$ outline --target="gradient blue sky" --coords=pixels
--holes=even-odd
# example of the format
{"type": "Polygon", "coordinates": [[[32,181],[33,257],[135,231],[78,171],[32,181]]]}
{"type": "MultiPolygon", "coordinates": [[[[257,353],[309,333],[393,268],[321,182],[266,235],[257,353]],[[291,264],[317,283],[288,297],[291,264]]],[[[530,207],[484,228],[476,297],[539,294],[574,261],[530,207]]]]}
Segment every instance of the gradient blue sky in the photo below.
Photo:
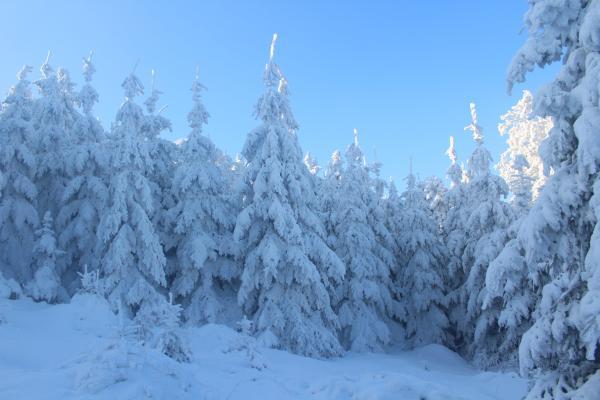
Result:
{"type": "Polygon", "coordinates": [[[445,154],[449,135],[456,135],[458,157],[464,161],[475,146],[463,127],[469,123],[469,101],[476,101],[489,148],[496,161],[505,144],[497,131],[498,118],[519,98],[523,88],[534,90],[553,76],[553,68],[531,74],[528,84],[516,87],[511,98],[506,92],[505,73],[512,56],[524,40],[523,15],[527,8],[526,0],[402,1],[148,1],[49,1],[5,0],[0,3],[0,90],[6,91],[15,81],[15,74],[24,63],[35,66],[34,79],[48,50],[53,50],[52,65],[68,67],[75,82],[81,83],[81,58],[93,48],[97,70],[94,83],[102,99],[95,112],[108,128],[122,99],[121,81],[140,58],[137,72],[149,88],[151,68],[157,71],[157,87],[165,92],[159,104],[168,104],[166,115],[172,120],[174,130],[164,136],[173,140],[187,135],[186,115],[191,105],[189,90],[196,65],[200,66],[202,81],[207,87],[205,103],[212,116],[207,129],[216,144],[232,155],[241,149],[247,133],[257,124],[252,117],[252,107],[262,90],[262,73],[273,31],[280,35],[276,57],[290,83],[293,110],[300,125],[299,138],[304,150],[314,154],[322,166],[327,164],[331,152],[352,142],[352,128],[357,127],[366,156],[373,160],[373,148],[384,165],[383,174],[399,181],[406,175],[410,157],[419,176],[437,175],[443,177],[449,162],[445,154]]]}

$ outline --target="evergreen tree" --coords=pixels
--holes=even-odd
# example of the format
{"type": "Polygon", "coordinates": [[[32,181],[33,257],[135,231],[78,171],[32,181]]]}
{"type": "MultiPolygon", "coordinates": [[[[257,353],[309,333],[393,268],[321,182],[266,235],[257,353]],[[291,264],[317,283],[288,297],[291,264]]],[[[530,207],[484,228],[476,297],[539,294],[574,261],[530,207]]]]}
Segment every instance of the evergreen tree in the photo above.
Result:
{"type": "Polygon", "coordinates": [[[121,329],[125,331],[128,318],[133,317],[135,338],[142,344],[154,347],[177,361],[189,361],[190,352],[179,331],[180,306],[174,305],[161,294],[161,287],[166,286],[165,266],[166,260],[157,232],[151,220],[157,202],[155,197],[157,184],[149,179],[154,176],[156,161],[152,159],[153,137],[166,124],[155,115],[145,115],[141,107],[134,102],[135,97],[143,94],[143,85],[132,72],[122,83],[125,99],[116,116],[107,150],[110,155],[108,167],[110,171],[107,206],[102,214],[97,233],[97,255],[100,259],[100,269],[103,289],[113,307],[117,309],[121,320],[121,329]]]}
{"type": "MultiPolygon", "coordinates": [[[[157,104],[162,93],[155,85],[156,74],[152,69],[152,86],[150,94],[144,103],[147,112],[140,128],[146,141],[151,163],[151,167],[144,172],[151,187],[153,200],[153,208],[151,219],[160,238],[162,246],[167,249],[174,246],[172,233],[169,229],[168,210],[175,206],[174,192],[171,187],[174,176],[175,165],[181,161],[177,145],[173,142],[160,137],[162,132],[171,130],[171,121],[162,115],[167,106],[157,110],[157,104]]],[[[171,261],[167,265],[167,272],[173,273],[171,261]]]]}
{"type": "MultiPolygon", "coordinates": [[[[406,228],[402,223],[402,214],[404,210],[401,198],[396,187],[394,180],[390,178],[387,196],[384,203],[385,219],[387,228],[392,237],[393,241],[391,249],[394,255],[397,264],[392,269],[391,273],[393,285],[392,286],[392,292],[396,300],[401,300],[402,290],[398,283],[400,280],[400,273],[402,272],[404,255],[401,253],[402,241],[401,237],[406,228]]],[[[399,314],[401,320],[405,317],[399,314]]]]}
{"type": "Polygon", "coordinates": [[[248,163],[245,170],[243,193],[245,197],[244,207],[237,219],[234,236],[241,243],[244,266],[238,298],[246,313],[254,322],[254,329],[264,342],[299,353],[312,356],[330,356],[340,354],[341,349],[336,336],[339,323],[331,307],[329,295],[324,284],[325,279],[340,283],[344,270],[343,265],[326,243],[324,229],[315,211],[316,201],[310,175],[302,161],[302,154],[296,134],[297,126],[289,104],[286,80],[274,60],[275,34],[264,76],[266,90],[257,103],[256,115],[261,121],[261,125],[249,134],[243,149],[243,155],[248,163]]]}
{"type": "Polygon", "coordinates": [[[342,342],[346,348],[356,351],[382,350],[391,340],[388,324],[392,316],[396,314],[397,308],[391,293],[391,273],[389,265],[380,256],[377,234],[369,220],[370,205],[373,200],[372,184],[368,170],[364,164],[363,154],[358,144],[358,137],[355,129],[355,140],[346,150],[346,167],[341,174],[338,199],[333,222],[333,230],[335,237],[335,250],[346,266],[346,274],[343,284],[338,287],[337,308],[342,328],[342,342]]]}
{"type": "MultiPolygon", "coordinates": [[[[318,203],[321,216],[325,229],[326,243],[330,248],[335,250],[338,245],[338,239],[336,235],[336,226],[338,222],[338,212],[339,210],[338,203],[341,193],[341,180],[343,172],[343,162],[342,157],[339,151],[335,150],[332,154],[330,161],[325,171],[323,179],[318,188],[318,203]]],[[[344,294],[339,288],[339,284],[328,280],[324,280],[330,297],[332,306],[334,306],[340,303],[344,294]]]]}
{"type": "Polygon", "coordinates": [[[445,314],[445,289],[447,282],[445,267],[446,250],[438,235],[438,228],[435,219],[422,190],[417,184],[411,170],[407,178],[407,190],[402,194],[403,210],[400,216],[399,225],[404,228],[400,231],[399,245],[403,257],[399,282],[403,295],[402,306],[405,310],[401,313],[404,321],[407,341],[413,345],[423,345],[433,343],[446,344],[446,330],[448,326],[448,320],[445,314]]]}
{"type": "Polygon", "coordinates": [[[143,94],[143,86],[137,77],[132,73],[124,81],[122,85],[125,93],[125,99],[117,114],[108,148],[110,156],[109,194],[107,208],[102,212],[98,230],[97,255],[100,259],[101,273],[109,301],[119,312],[122,318],[128,317],[146,307],[152,308],[166,300],[158,292],[158,287],[165,285],[165,257],[156,232],[150,218],[153,212],[153,200],[151,186],[145,173],[152,170],[153,165],[146,138],[142,129],[145,119],[142,108],[133,101],[136,96],[143,94]]]}
{"type": "Polygon", "coordinates": [[[539,150],[546,168],[554,170],[540,196],[520,227],[517,238],[525,260],[521,274],[527,274],[532,290],[541,296],[534,306],[532,327],[524,334],[519,347],[520,370],[525,374],[535,370],[543,372],[528,398],[594,398],[599,391],[600,295],[600,229],[597,222],[600,217],[598,172],[600,168],[600,141],[598,137],[600,126],[600,112],[598,108],[598,78],[600,74],[598,55],[600,44],[597,28],[600,21],[600,3],[593,1],[557,1],[539,0],[532,4],[526,16],[529,37],[514,59],[508,75],[509,87],[525,79],[525,75],[537,65],[542,67],[564,57],[562,68],[554,81],[541,89],[537,96],[536,114],[553,117],[554,126],[539,150]]]}
{"type": "MultiPolygon", "coordinates": [[[[370,190],[367,191],[369,211],[367,221],[371,226],[375,235],[375,248],[376,256],[386,264],[387,268],[390,273],[396,268],[397,262],[394,252],[395,248],[394,238],[388,228],[386,221],[385,201],[384,197],[386,189],[386,182],[380,178],[381,162],[377,161],[367,164],[363,156],[363,162],[368,173],[368,177],[369,181],[368,185],[370,190]]],[[[390,317],[395,317],[398,311],[397,305],[394,301],[388,311],[390,317]]],[[[393,291],[392,284],[390,280],[390,291],[393,291]]]]}
{"type": "Polygon", "coordinates": [[[497,342],[497,329],[499,305],[488,305],[483,309],[483,303],[486,296],[485,279],[487,269],[491,261],[496,258],[509,239],[509,227],[514,219],[512,209],[503,199],[508,193],[507,185],[502,178],[491,173],[490,168],[492,157],[483,144],[483,129],[479,126],[475,105],[471,102],[471,111],[472,123],[464,129],[471,131],[476,142],[476,148],[468,161],[467,175],[469,180],[465,188],[465,195],[469,202],[462,207],[468,207],[469,214],[465,227],[465,247],[461,257],[461,261],[466,279],[459,291],[463,312],[457,323],[460,332],[467,341],[467,352],[478,365],[492,365],[498,363],[497,342]]]}
{"type": "Polygon", "coordinates": [[[444,240],[448,253],[447,267],[449,276],[447,302],[449,310],[450,329],[454,342],[452,347],[456,349],[464,345],[463,339],[459,331],[458,323],[461,319],[463,314],[461,294],[461,287],[465,280],[465,272],[462,262],[462,256],[466,243],[466,227],[468,216],[468,209],[465,183],[464,178],[465,173],[457,161],[454,138],[450,136],[450,146],[447,152],[451,162],[450,166],[447,171],[447,176],[450,181],[450,187],[446,195],[447,213],[443,226],[444,240]]]}
{"type": "Polygon", "coordinates": [[[40,69],[42,78],[35,82],[41,96],[35,101],[32,121],[35,134],[35,144],[39,163],[36,175],[36,185],[39,193],[38,200],[38,210],[50,211],[53,215],[57,215],[68,180],[67,169],[67,163],[71,161],[65,157],[65,152],[73,139],[73,132],[75,124],[81,117],[75,108],[75,96],[73,92],[73,85],[67,71],[61,68],[55,73],[53,69],[49,64],[50,52],[40,69]]]}
{"type": "Polygon", "coordinates": [[[27,284],[27,291],[34,299],[39,301],[54,302],[58,300],[67,300],[67,295],[62,288],[60,280],[60,274],[57,267],[57,258],[61,256],[64,252],[58,249],[55,234],[53,228],[53,220],[50,212],[46,212],[44,216],[41,228],[36,231],[36,239],[33,251],[32,269],[35,269],[33,280],[27,284]]]}
{"type": "Polygon", "coordinates": [[[394,180],[390,177],[388,185],[388,188],[386,200],[384,204],[385,208],[386,218],[388,229],[395,239],[400,229],[398,218],[400,217],[402,211],[402,207],[401,203],[400,196],[394,180]]]}
{"type": "Polygon", "coordinates": [[[136,316],[138,341],[140,339],[146,344],[157,349],[165,355],[179,362],[190,362],[192,354],[188,344],[181,332],[180,321],[182,310],[180,304],[173,304],[173,296],[169,292],[169,301],[164,301],[163,297],[157,297],[152,302],[152,306],[146,306],[142,307],[136,316]]]}
{"type": "Polygon", "coordinates": [[[85,83],[77,95],[76,99],[83,112],[75,123],[71,140],[66,147],[63,155],[66,161],[66,174],[70,178],[63,193],[60,211],[57,217],[57,223],[60,233],[58,238],[60,246],[66,252],[64,260],[67,269],[63,275],[65,286],[72,295],[79,284],[78,273],[84,265],[92,266],[95,270],[98,266],[94,251],[96,231],[107,200],[108,193],[103,174],[107,173],[107,165],[108,157],[105,140],[105,133],[97,118],[93,114],[93,106],[98,100],[98,94],[91,83],[95,68],[92,62],[92,53],[82,61],[85,83]]]}
{"type": "Polygon", "coordinates": [[[502,121],[498,127],[500,134],[508,136],[507,140],[508,148],[500,157],[500,161],[496,166],[501,176],[505,179],[514,198],[513,202],[518,210],[529,209],[531,201],[536,200],[546,180],[543,163],[538,153],[541,143],[545,140],[552,125],[552,117],[541,118],[533,116],[533,96],[529,91],[525,90],[521,99],[505,114],[500,117],[502,121]]]}
{"type": "Polygon", "coordinates": [[[32,278],[30,266],[35,231],[39,224],[39,218],[36,209],[38,192],[33,181],[37,166],[37,159],[33,148],[34,138],[32,124],[33,102],[30,91],[30,83],[27,79],[27,74],[31,71],[31,67],[25,65],[18,75],[18,83],[11,88],[9,93],[2,103],[0,114],[0,171],[2,175],[2,183],[0,193],[0,271],[6,279],[14,279],[23,285],[32,278]]]}
{"type": "MultiPolygon", "coordinates": [[[[412,254],[407,249],[405,241],[407,235],[410,235],[411,230],[405,225],[406,219],[404,214],[406,210],[403,198],[398,192],[395,182],[390,177],[387,196],[384,203],[384,207],[386,219],[386,226],[392,237],[391,250],[394,256],[395,264],[391,269],[391,279],[392,283],[391,290],[395,306],[392,315],[394,321],[405,325],[409,317],[407,314],[409,308],[410,296],[405,290],[403,282],[406,273],[405,270],[412,254]]],[[[411,345],[411,343],[403,337],[405,344],[411,345]]]]}
{"type": "Polygon", "coordinates": [[[207,123],[209,115],[202,102],[202,91],[204,87],[200,82],[197,74],[192,89],[193,108],[187,116],[191,130],[188,138],[182,146],[183,158],[175,173],[173,187],[177,201],[174,207],[169,210],[169,218],[174,226],[173,234],[177,258],[177,268],[172,285],[174,295],[182,297],[184,301],[186,318],[194,322],[215,322],[218,316],[224,311],[218,293],[227,284],[239,277],[239,271],[233,259],[235,252],[232,243],[232,234],[234,222],[234,209],[231,195],[229,195],[229,183],[218,163],[221,155],[212,142],[203,132],[203,126],[207,123]]]}
{"type": "Polygon", "coordinates": [[[323,181],[319,195],[320,208],[322,213],[327,237],[327,242],[331,249],[335,249],[337,245],[337,239],[334,232],[337,219],[337,204],[339,199],[341,187],[341,179],[343,171],[343,161],[339,150],[335,150],[332,155],[325,172],[323,181]]]}
{"type": "MultiPolygon", "coordinates": [[[[511,239],[504,247],[499,254],[490,264],[486,273],[485,284],[485,295],[483,301],[483,308],[488,310],[493,308],[497,317],[497,339],[496,360],[509,366],[516,366],[518,361],[518,349],[522,336],[532,324],[532,311],[541,294],[532,286],[528,275],[525,255],[525,251],[518,239],[511,239]]],[[[512,224],[509,231],[509,236],[514,238],[522,221],[520,218],[512,224]]]]}

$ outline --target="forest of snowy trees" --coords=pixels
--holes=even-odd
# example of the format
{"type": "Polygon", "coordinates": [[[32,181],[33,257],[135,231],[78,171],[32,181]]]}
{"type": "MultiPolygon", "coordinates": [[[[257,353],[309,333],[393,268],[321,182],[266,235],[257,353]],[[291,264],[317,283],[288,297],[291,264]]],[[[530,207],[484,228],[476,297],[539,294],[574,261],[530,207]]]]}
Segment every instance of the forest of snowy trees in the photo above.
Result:
{"type": "Polygon", "coordinates": [[[122,83],[124,99],[107,131],[93,114],[99,96],[93,85],[93,53],[83,60],[83,87],[76,89],[67,70],[52,68],[49,54],[35,79],[29,66],[22,69],[0,108],[0,295],[9,299],[24,296],[51,303],[67,302],[76,292],[87,291],[105,297],[119,316],[126,334],[184,363],[190,354],[178,331],[180,324],[241,323],[261,344],[316,358],[338,357],[345,351],[384,351],[394,344],[407,348],[434,343],[445,345],[483,368],[519,369],[521,374],[536,378],[528,398],[575,398],[587,387],[600,387],[600,227],[596,224],[600,214],[600,106],[600,2],[585,0],[532,0],[526,19],[529,37],[509,67],[509,86],[524,81],[527,71],[563,59],[560,73],[535,96],[528,92],[500,119],[499,130],[509,145],[495,166],[473,103],[466,128],[476,144],[472,155],[459,155],[450,136],[448,187],[437,177],[419,180],[411,170],[400,194],[394,182],[380,177],[381,164],[365,159],[356,129],[347,146],[333,154],[326,166],[321,166],[300,147],[286,79],[275,59],[275,34],[263,76],[264,90],[255,104],[256,128],[249,132],[241,154],[234,159],[218,149],[203,131],[210,117],[202,102],[203,88],[198,72],[191,86],[193,107],[187,116],[190,130],[186,140],[176,144],[160,137],[171,125],[158,108],[161,93],[152,81],[149,92],[133,71],[122,83]]]}

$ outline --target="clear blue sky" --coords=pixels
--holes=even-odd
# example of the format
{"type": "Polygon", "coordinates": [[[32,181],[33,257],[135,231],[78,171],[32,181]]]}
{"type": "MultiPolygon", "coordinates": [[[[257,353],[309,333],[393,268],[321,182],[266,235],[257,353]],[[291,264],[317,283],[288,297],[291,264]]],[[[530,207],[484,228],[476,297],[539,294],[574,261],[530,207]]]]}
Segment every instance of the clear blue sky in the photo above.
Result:
{"type": "Polygon", "coordinates": [[[496,161],[505,144],[497,132],[498,117],[518,99],[523,88],[534,90],[552,77],[552,71],[544,70],[533,74],[526,86],[516,86],[512,98],[506,94],[505,73],[512,56],[524,40],[523,15],[527,8],[526,0],[483,1],[479,0],[410,2],[406,1],[162,1],[48,1],[7,0],[0,2],[0,89],[5,91],[14,83],[17,70],[25,63],[35,66],[34,79],[48,50],[53,50],[52,65],[68,67],[75,82],[81,83],[81,58],[93,48],[97,70],[94,82],[102,101],[95,111],[108,128],[122,99],[121,81],[139,59],[138,73],[149,89],[150,69],[157,70],[157,87],[164,92],[160,104],[168,104],[166,115],[172,120],[174,130],[164,136],[172,140],[187,135],[186,115],[191,105],[189,90],[196,65],[200,65],[202,81],[208,88],[204,101],[212,116],[207,129],[216,144],[232,155],[241,150],[247,132],[256,126],[251,110],[262,89],[262,73],[273,31],[280,35],[276,57],[290,83],[292,106],[300,126],[299,137],[304,150],[313,153],[324,166],[333,150],[345,147],[352,139],[352,128],[358,128],[364,151],[371,160],[374,147],[383,166],[383,174],[400,181],[408,171],[409,157],[413,156],[414,170],[422,177],[433,175],[444,176],[448,163],[445,153],[449,135],[456,135],[459,159],[466,160],[474,145],[463,127],[469,123],[469,101],[476,101],[488,146],[496,161]]]}

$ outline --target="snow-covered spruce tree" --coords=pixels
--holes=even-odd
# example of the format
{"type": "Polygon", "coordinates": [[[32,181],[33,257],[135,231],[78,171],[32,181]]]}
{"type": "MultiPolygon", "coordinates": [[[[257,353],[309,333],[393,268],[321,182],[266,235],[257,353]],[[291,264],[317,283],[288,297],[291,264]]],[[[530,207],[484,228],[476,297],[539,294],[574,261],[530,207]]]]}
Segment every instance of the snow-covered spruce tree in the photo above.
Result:
{"type": "Polygon", "coordinates": [[[337,219],[337,205],[340,194],[341,179],[343,171],[343,161],[339,150],[335,150],[332,154],[331,158],[325,171],[323,180],[318,198],[327,237],[326,239],[330,248],[335,249],[337,245],[336,243],[337,239],[335,235],[335,227],[337,219]]]}
{"type": "Polygon", "coordinates": [[[63,156],[66,161],[66,174],[70,178],[63,193],[60,210],[56,221],[60,234],[58,238],[60,247],[65,251],[64,262],[66,267],[62,279],[66,289],[73,294],[80,285],[79,273],[87,264],[93,271],[99,266],[93,252],[96,241],[96,231],[107,200],[108,190],[104,181],[109,154],[106,150],[105,133],[99,121],[93,114],[93,106],[98,100],[98,94],[91,83],[95,68],[92,62],[92,52],[88,57],[83,59],[83,71],[85,82],[76,97],[76,101],[81,108],[83,113],[74,124],[71,140],[66,146],[63,156]]]}
{"type": "MultiPolygon", "coordinates": [[[[392,282],[399,282],[399,276],[395,276],[401,273],[403,256],[401,253],[401,234],[407,228],[401,225],[402,221],[401,220],[403,209],[402,201],[397,189],[394,179],[390,178],[388,185],[387,195],[384,202],[385,221],[387,229],[391,235],[393,240],[391,250],[393,253],[396,261],[396,265],[391,272],[392,282]]],[[[392,292],[397,299],[400,299],[401,293],[401,287],[397,284],[393,284],[392,288],[392,292]]]]}
{"type": "MultiPolygon", "coordinates": [[[[386,264],[388,271],[392,272],[397,266],[397,261],[395,255],[395,242],[386,222],[385,199],[384,197],[387,184],[380,176],[381,162],[376,160],[369,164],[365,164],[368,174],[370,191],[366,192],[369,196],[368,203],[369,211],[367,220],[371,226],[375,235],[375,255],[386,264]]],[[[388,311],[390,316],[395,316],[399,310],[395,301],[392,306],[388,311]]],[[[356,129],[355,134],[356,143],[359,143],[356,129]]],[[[392,283],[390,280],[390,290],[392,290],[392,283]]]]}
{"type": "Polygon", "coordinates": [[[37,166],[35,152],[33,148],[34,138],[31,121],[33,104],[30,91],[30,83],[27,79],[27,74],[31,71],[31,67],[25,66],[18,74],[18,83],[11,88],[7,97],[3,100],[0,112],[0,170],[3,178],[0,193],[0,271],[6,279],[14,279],[22,285],[31,279],[30,263],[35,232],[39,224],[39,219],[36,206],[38,192],[33,181],[37,166]]]}
{"type": "Polygon", "coordinates": [[[530,91],[524,90],[522,98],[505,114],[500,117],[502,121],[498,126],[499,134],[507,137],[508,149],[501,155],[500,160],[496,167],[509,186],[509,190],[514,196],[513,202],[519,211],[525,206],[528,210],[531,201],[535,201],[546,181],[543,162],[539,154],[539,149],[542,142],[548,135],[549,131],[552,127],[552,117],[541,118],[533,115],[533,97],[530,91]],[[527,193],[523,191],[523,181],[529,181],[531,186],[529,194],[530,201],[525,203],[527,193]]]}
{"type": "Polygon", "coordinates": [[[448,325],[448,319],[445,313],[445,289],[447,285],[446,250],[439,236],[438,226],[422,189],[417,183],[411,171],[406,179],[407,183],[407,190],[402,194],[403,208],[398,224],[404,228],[399,231],[400,253],[403,257],[398,282],[404,295],[401,302],[403,309],[401,313],[405,327],[406,341],[413,346],[419,346],[432,343],[445,344],[448,325]]]}
{"type": "Polygon", "coordinates": [[[461,261],[466,279],[459,291],[462,308],[457,324],[460,333],[466,341],[466,353],[478,364],[484,366],[498,364],[497,342],[499,338],[497,322],[501,304],[487,304],[483,307],[486,295],[485,280],[487,269],[490,263],[500,252],[509,239],[509,227],[514,219],[513,209],[503,199],[508,193],[508,187],[502,178],[491,173],[490,168],[492,159],[490,154],[483,144],[483,129],[479,126],[475,105],[471,102],[471,111],[472,123],[464,129],[471,131],[476,142],[476,148],[469,159],[467,165],[468,182],[465,188],[466,202],[462,207],[468,207],[469,215],[465,225],[466,242],[461,261]]]}
{"type": "MultiPolygon", "coordinates": [[[[324,228],[324,239],[327,245],[330,249],[334,249],[334,245],[335,239],[331,222],[331,215],[334,209],[332,205],[337,201],[341,162],[338,150],[332,156],[331,165],[324,170],[324,174],[320,175],[321,168],[316,160],[310,153],[306,153],[303,161],[310,174],[311,181],[315,194],[315,202],[312,208],[321,221],[324,228]],[[332,165],[334,172],[328,169],[332,165]],[[333,159],[337,155],[337,160],[333,159]]],[[[330,297],[330,302],[332,306],[337,303],[336,294],[336,289],[338,282],[327,277],[326,275],[322,274],[322,278],[330,297]]]]}
{"type": "Polygon", "coordinates": [[[180,324],[182,309],[180,305],[173,303],[173,296],[170,292],[168,301],[161,297],[156,297],[150,306],[146,305],[141,307],[135,318],[137,323],[138,329],[137,335],[138,339],[142,339],[142,343],[147,344],[154,348],[158,349],[163,354],[179,362],[189,362],[192,355],[190,348],[181,331],[181,324],[180,324]]]}
{"type": "Polygon", "coordinates": [[[596,1],[556,1],[540,0],[531,3],[525,19],[530,36],[514,58],[508,75],[509,87],[525,79],[525,75],[537,65],[541,67],[563,58],[563,66],[554,81],[541,89],[536,96],[536,114],[553,118],[554,125],[539,151],[546,167],[554,170],[536,203],[521,225],[517,238],[525,261],[522,267],[527,274],[534,291],[542,296],[535,304],[533,326],[524,334],[519,347],[519,360],[522,373],[526,374],[534,370],[542,372],[528,398],[596,398],[600,390],[600,245],[600,202],[598,196],[600,192],[600,140],[598,134],[600,127],[599,95],[600,53],[600,3],[596,1]]]}
{"type": "Polygon", "coordinates": [[[112,128],[111,140],[107,150],[110,154],[109,171],[109,193],[107,207],[102,213],[97,233],[97,255],[100,259],[101,275],[109,302],[117,309],[124,324],[125,319],[134,316],[140,327],[140,332],[148,332],[152,318],[147,318],[162,308],[167,301],[159,291],[159,287],[165,285],[165,257],[156,232],[151,221],[153,201],[151,186],[145,174],[153,165],[146,138],[142,129],[145,118],[141,107],[134,103],[134,97],[143,94],[143,86],[137,77],[132,73],[124,81],[122,85],[125,92],[125,100],[118,112],[112,128]]]}
{"type": "Polygon", "coordinates": [[[38,155],[38,168],[36,172],[36,186],[38,190],[38,210],[48,211],[57,216],[65,188],[69,179],[67,175],[67,164],[70,160],[65,157],[65,150],[70,144],[73,139],[73,131],[75,123],[81,118],[75,107],[75,101],[76,97],[73,93],[73,85],[67,71],[61,68],[55,73],[53,69],[49,64],[50,53],[41,67],[41,78],[35,82],[41,96],[35,101],[32,121],[35,134],[35,148],[38,155]]]}
{"type": "MultiPolygon", "coordinates": [[[[160,238],[162,246],[166,249],[174,248],[173,233],[171,232],[167,214],[169,209],[175,206],[174,192],[171,187],[173,180],[175,164],[180,161],[179,147],[174,142],[159,137],[164,130],[171,130],[171,121],[161,114],[166,106],[157,111],[157,105],[162,92],[155,87],[156,74],[152,69],[152,86],[150,95],[144,102],[147,111],[140,129],[147,142],[147,146],[152,164],[145,172],[152,191],[153,203],[153,211],[151,215],[151,219],[160,238]]],[[[174,272],[174,257],[167,252],[168,260],[166,272],[170,275],[174,272]]]]}
{"type": "Polygon", "coordinates": [[[262,124],[249,134],[242,152],[248,163],[245,169],[243,190],[245,198],[244,207],[237,219],[234,238],[240,243],[244,265],[238,299],[247,314],[254,322],[255,332],[263,342],[304,355],[326,357],[340,354],[341,350],[337,337],[338,321],[332,309],[325,282],[330,281],[340,284],[344,271],[343,264],[325,242],[325,233],[321,222],[315,212],[316,200],[309,173],[303,163],[302,154],[296,134],[297,125],[292,114],[288,98],[287,83],[273,57],[276,36],[275,34],[264,75],[265,89],[256,106],[256,114],[262,124]]]}
{"type": "Polygon", "coordinates": [[[465,173],[457,161],[454,137],[450,136],[450,146],[447,151],[451,164],[447,171],[447,176],[450,181],[450,186],[445,197],[447,208],[447,212],[443,226],[444,240],[448,253],[447,269],[449,278],[447,300],[450,324],[450,334],[449,343],[452,348],[457,349],[465,344],[459,332],[457,324],[463,313],[461,294],[461,287],[465,280],[465,273],[462,263],[462,256],[466,243],[466,226],[469,214],[469,208],[467,204],[466,183],[463,178],[465,173]]]}
{"type": "Polygon", "coordinates": [[[219,293],[231,288],[231,283],[240,276],[237,265],[234,261],[235,251],[232,238],[235,214],[228,178],[218,163],[221,156],[220,152],[203,132],[203,127],[207,123],[209,115],[202,102],[202,92],[204,87],[200,82],[197,74],[192,89],[193,108],[188,115],[188,119],[191,131],[187,139],[182,145],[182,160],[175,171],[173,187],[176,204],[169,211],[169,220],[173,227],[173,241],[176,254],[176,268],[171,289],[174,295],[182,298],[185,309],[184,314],[187,319],[195,323],[216,321],[219,315],[223,313],[223,305],[219,293]]]}
{"type": "MultiPolygon", "coordinates": [[[[391,269],[390,275],[392,284],[391,291],[394,300],[395,309],[393,313],[393,318],[395,322],[406,323],[408,316],[406,312],[408,309],[404,303],[406,296],[402,282],[404,271],[411,255],[404,252],[404,238],[409,230],[404,224],[403,213],[405,212],[403,201],[392,178],[389,179],[387,195],[384,202],[385,220],[386,226],[392,237],[391,250],[394,256],[395,264],[391,269]]],[[[411,344],[403,334],[403,339],[406,345],[410,346],[411,344]]]]}
{"type": "Polygon", "coordinates": [[[497,354],[495,358],[498,362],[511,367],[516,366],[518,361],[518,347],[524,333],[532,324],[531,315],[534,307],[540,296],[539,291],[535,289],[529,279],[525,256],[525,250],[520,242],[514,238],[523,219],[518,219],[509,227],[509,236],[513,238],[504,247],[500,253],[490,264],[486,273],[485,292],[482,308],[489,309],[493,307],[497,317],[498,332],[496,334],[497,354]]]}
{"type": "Polygon", "coordinates": [[[57,259],[65,253],[58,248],[53,226],[53,220],[50,212],[46,212],[43,218],[42,225],[36,232],[36,238],[33,250],[32,270],[35,270],[33,280],[28,283],[26,288],[28,293],[34,299],[39,301],[54,302],[60,300],[64,301],[68,299],[68,295],[62,287],[60,279],[60,274],[57,264],[57,259]]]}
{"type": "Polygon", "coordinates": [[[369,219],[374,194],[369,170],[365,164],[363,154],[358,144],[358,138],[355,130],[355,140],[346,150],[346,168],[342,171],[338,195],[333,216],[334,249],[346,266],[345,282],[337,288],[336,305],[342,329],[341,333],[342,343],[345,347],[354,351],[367,351],[380,350],[391,341],[390,330],[388,324],[398,309],[391,293],[391,273],[389,265],[380,256],[376,233],[369,219]]]}
{"type": "Polygon", "coordinates": [[[526,174],[525,169],[528,161],[521,154],[517,154],[513,159],[514,164],[510,175],[513,196],[512,203],[516,216],[508,229],[508,235],[511,239],[504,247],[498,256],[490,264],[486,273],[486,288],[483,303],[483,309],[494,308],[498,314],[497,321],[498,362],[513,367],[517,366],[518,358],[518,346],[523,333],[532,325],[531,316],[532,308],[539,296],[530,283],[525,265],[524,250],[520,242],[516,239],[517,233],[531,205],[532,187],[532,178],[526,174]]]}

